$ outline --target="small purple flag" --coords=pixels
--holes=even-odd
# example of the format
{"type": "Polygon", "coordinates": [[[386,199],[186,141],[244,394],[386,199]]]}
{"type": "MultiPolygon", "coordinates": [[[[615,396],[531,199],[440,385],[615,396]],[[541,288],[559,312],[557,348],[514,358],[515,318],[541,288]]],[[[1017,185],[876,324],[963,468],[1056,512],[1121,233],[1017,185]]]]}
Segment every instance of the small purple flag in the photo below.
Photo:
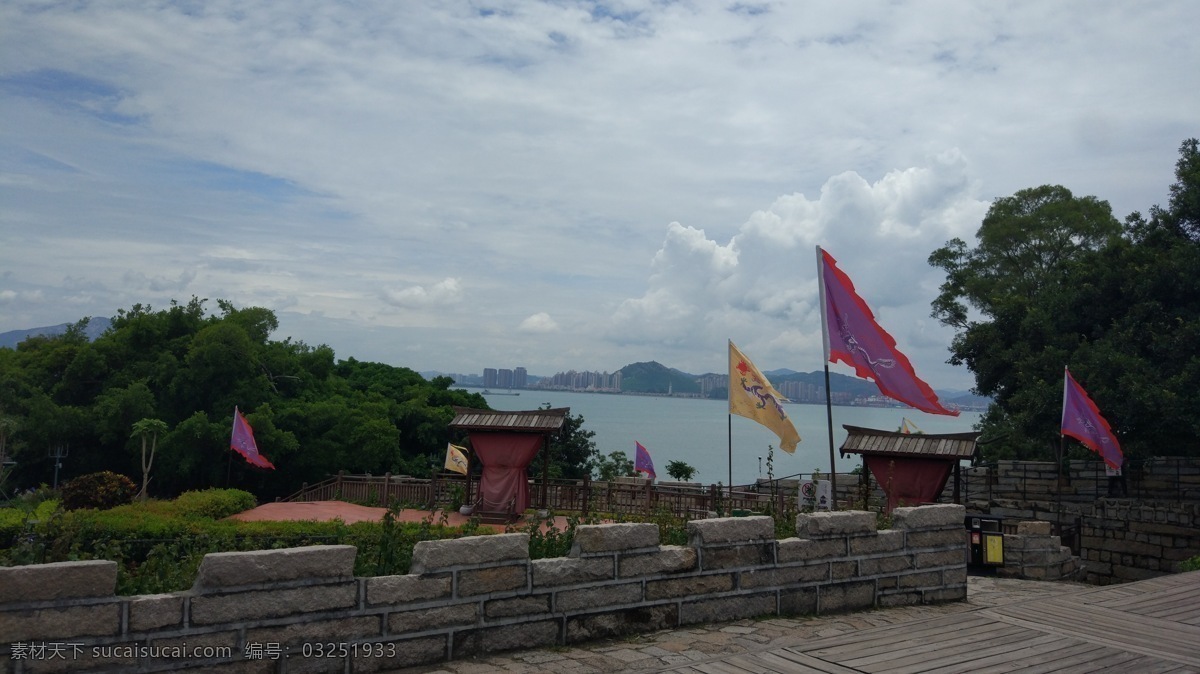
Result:
{"type": "Polygon", "coordinates": [[[640,442],[635,442],[636,448],[635,468],[637,472],[642,472],[648,474],[652,479],[656,479],[656,475],[653,463],[648,451],[640,442]]]}
{"type": "Polygon", "coordinates": [[[1073,378],[1065,367],[1064,388],[1061,434],[1073,437],[1101,456],[1106,464],[1114,470],[1120,470],[1123,462],[1123,454],[1119,444],[1108,423],[1101,415],[1098,408],[1085,391],[1073,378]]]}
{"type": "Polygon", "coordinates": [[[231,448],[238,452],[251,464],[261,468],[275,469],[274,465],[264,456],[259,453],[254,436],[252,427],[236,407],[230,444],[231,448]]]}

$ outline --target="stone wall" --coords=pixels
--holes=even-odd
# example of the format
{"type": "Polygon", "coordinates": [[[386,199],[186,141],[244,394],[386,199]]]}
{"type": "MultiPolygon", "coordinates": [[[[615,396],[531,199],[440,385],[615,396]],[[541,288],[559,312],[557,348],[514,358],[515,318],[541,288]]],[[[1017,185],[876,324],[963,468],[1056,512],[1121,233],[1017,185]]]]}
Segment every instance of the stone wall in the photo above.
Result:
{"type": "Polygon", "coordinates": [[[1096,503],[1071,509],[1077,514],[1079,525],[1080,555],[1084,562],[1087,582],[1099,584],[1108,584],[1142,579],[1179,572],[1182,561],[1200,555],[1200,503],[1178,503],[1142,502],[1125,499],[1102,499],[1096,503]]]}
{"type": "Polygon", "coordinates": [[[895,510],[892,530],[876,531],[876,514],[865,512],[825,512],[797,517],[795,538],[776,540],[770,517],[723,518],[690,522],[688,546],[661,546],[656,524],[615,524],[578,527],[569,557],[530,560],[527,534],[507,534],[417,543],[409,575],[357,579],[352,572],[356,550],[349,545],[206,555],[192,590],[163,595],[115,597],[116,563],[93,561],[0,568],[0,667],[7,672],[161,671],[194,668],[242,672],[365,672],[428,664],[488,652],[566,644],[700,623],[778,614],[821,614],[867,608],[965,600],[966,594],[964,508],[950,504],[895,510]]]}

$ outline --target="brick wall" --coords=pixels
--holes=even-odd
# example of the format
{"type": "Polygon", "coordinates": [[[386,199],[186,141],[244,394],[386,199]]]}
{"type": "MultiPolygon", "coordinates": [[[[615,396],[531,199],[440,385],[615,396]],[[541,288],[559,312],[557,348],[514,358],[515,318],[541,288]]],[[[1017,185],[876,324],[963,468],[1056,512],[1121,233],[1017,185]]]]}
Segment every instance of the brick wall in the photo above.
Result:
{"type": "Polygon", "coordinates": [[[963,600],[966,596],[964,509],[956,504],[896,509],[891,530],[876,531],[876,515],[865,512],[827,512],[798,516],[795,539],[775,540],[773,522],[768,516],[690,521],[687,546],[659,546],[656,524],[614,524],[579,527],[568,558],[530,560],[527,534],[507,534],[417,543],[410,575],[358,579],[352,575],[355,547],[329,546],[206,555],[192,590],[162,595],[116,597],[116,563],[92,561],[0,568],[0,666],[5,672],[162,671],[192,668],[244,672],[366,672],[433,663],[493,651],[559,645],[693,624],[776,614],[822,614],[867,608],[963,600]]]}

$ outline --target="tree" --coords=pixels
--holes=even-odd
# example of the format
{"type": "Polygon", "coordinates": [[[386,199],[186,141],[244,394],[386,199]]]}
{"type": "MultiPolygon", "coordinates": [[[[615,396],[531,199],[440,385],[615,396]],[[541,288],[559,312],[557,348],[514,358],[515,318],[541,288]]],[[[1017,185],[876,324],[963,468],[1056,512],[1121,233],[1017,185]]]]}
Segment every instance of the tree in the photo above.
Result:
{"type": "MultiPolygon", "coordinates": [[[[564,419],[564,423],[558,435],[552,438],[549,445],[550,455],[549,473],[551,478],[556,478],[577,480],[590,476],[598,453],[593,438],[596,433],[583,427],[585,419],[579,414],[573,415],[568,412],[564,419]]],[[[540,477],[540,466],[534,465],[540,463],[536,461],[530,466],[530,471],[540,477]]],[[[549,404],[545,404],[540,409],[550,409],[549,404]]]]}
{"type": "Polygon", "coordinates": [[[676,480],[681,481],[691,481],[696,473],[696,469],[685,462],[678,460],[670,460],[666,466],[666,470],[669,475],[676,480]]]}
{"type": "Polygon", "coordinates": [[[133,424],[133,436],[141,439],[141,454],[142,484],[136,498],[141,501],[146,499],[151,470],[156,450],[159,435],[166,434],[169,429],[166,423],[158,419],[144,418],[133,424]],[[149,438],[149,454],[147,454],[147,444],[149,438]]]}
{"type": "Polygon", "coordinates": [[[611,481],[617,477],[637,477],[634,463],[625,452],[619,450],[613,452],[606,456],[599,456],[593,464],[599,481],[611,481]]]}
{"type": "MultiPolygon", "coordinates": [[[[1134,213],[1121,225],[1110,216],[1107,204],[1092,197],[1077,199],[1062,187],[1037,187],[997,201],[985,216],[973,249],[957,238],[930,255],[929,263],[946,271],[947,279],[933,305],[933,316],[956,330],[949,363],[965,364],[975,374],[975,392],[995,399],[981,423],[988,458],[1052,458],[1058,446],[1064,366],[1083,384],[1118,434],[1127,457],[1198,452],[1194,440],[1200,425],[1194,411],[1200,408],[1200,361],[1194,344],[1200,343],[1200,237],[1194,237],[1200,181],[1200,154],[1193,139],[1182,144],[1169,208],[1152,207],[1149,221],[1134,213]]],[[[1085,449],[1075,447],[1078,456],[1091,456],[1085,449]]]]}

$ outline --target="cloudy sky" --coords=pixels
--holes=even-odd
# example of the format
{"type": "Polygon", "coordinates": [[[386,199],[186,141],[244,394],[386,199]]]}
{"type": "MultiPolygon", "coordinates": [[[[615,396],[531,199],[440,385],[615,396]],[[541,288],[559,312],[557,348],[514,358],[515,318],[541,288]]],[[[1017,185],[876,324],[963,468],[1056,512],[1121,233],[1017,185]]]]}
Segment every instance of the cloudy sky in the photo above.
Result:
{"type": "Polygon", "coordinates": [[[277,336],[331,345],[338,355],[448,373],[524,365],[533,375],[569,369],[610,370],[648,359],[691,372],[723,371],[730,337],[762,369],[821,369],[815,245],[831,252],[925,379],[938,388],[970,388],[970,372],[945,365],[951,333],[928,315],[942,277],[926,263],[929,253],[956,235],[970,241],[992,199],[1049,182],[1110,201],[1117,218],[1166,202],[1180,141],[1200,134],[1198,2],[1043,2],[489,2],[7,2],[0,14],[0,332],[113,314],[138,302],[161,308],[194,296],[274,309],[282,324],[277,336]]]}

